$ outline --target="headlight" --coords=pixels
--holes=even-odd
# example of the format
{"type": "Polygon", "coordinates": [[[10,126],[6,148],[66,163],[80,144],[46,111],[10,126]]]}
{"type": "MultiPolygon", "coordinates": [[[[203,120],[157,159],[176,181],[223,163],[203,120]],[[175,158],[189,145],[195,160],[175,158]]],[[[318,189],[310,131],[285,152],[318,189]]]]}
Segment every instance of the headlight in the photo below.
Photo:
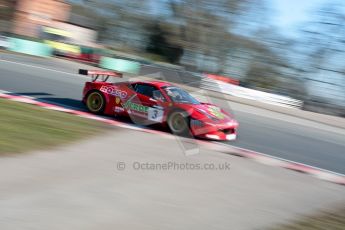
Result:
{"type": "Polygon", "coordinates": [[[232,119],[231,121],[227,123],[227,125],[235,127],[235,128],[238,127],[239,124],[238,123],[236,120],[232,119]]]}
{"type": "Polygon", "coordinates": [[[218,121],[220,120],[216,117],[209,114],[205,111],[201,109],[196,109],[198,112],[206,116],[213,121],[218,121]]]}

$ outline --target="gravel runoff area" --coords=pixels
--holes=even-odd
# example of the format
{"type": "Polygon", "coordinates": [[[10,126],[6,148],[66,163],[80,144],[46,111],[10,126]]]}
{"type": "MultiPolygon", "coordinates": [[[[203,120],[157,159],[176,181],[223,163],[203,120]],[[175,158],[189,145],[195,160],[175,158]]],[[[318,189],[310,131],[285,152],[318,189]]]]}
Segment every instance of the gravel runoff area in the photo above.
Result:
{"type": "Polygon", "coordinates": [[[322,181],[303,174],[254,162],[249,160],[204,149],[198,154],[186,156],[180,146],[185,146],[184,140],[174,138],[166,138],[157,135],[117,128],[76,144],[59,147],[49,151],[39,151],[28,154],[2,157],[0,163],[0,226],[1,230],[29,229],[75,229],[157,229],[266,229],[288,223],[305,215],[345,203],[345,191],[343,186],[322,181]]]}

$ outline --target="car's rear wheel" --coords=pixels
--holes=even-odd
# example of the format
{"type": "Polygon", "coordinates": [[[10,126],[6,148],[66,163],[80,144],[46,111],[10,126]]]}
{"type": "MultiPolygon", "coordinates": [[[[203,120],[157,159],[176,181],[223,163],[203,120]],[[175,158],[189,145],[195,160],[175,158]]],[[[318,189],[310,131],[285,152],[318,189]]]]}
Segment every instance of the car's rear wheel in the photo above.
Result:
{"type": "Polygon", "coordinates": [[[104,112],[105,104],[105,99],[101,92],[97,91],[91,91],[87,96],[86,101],[86,105],[89,111],[96,114],[101,114],[104,112]]]}
{"type": "Polygon", "coordinates": [[[190,131],[189,118],[187,113],[182,111],[174,111],[176,112],[172,112],[168,117],[167,123],[172,133],[178,135],[188,136],[190,133],[190,131]]]}

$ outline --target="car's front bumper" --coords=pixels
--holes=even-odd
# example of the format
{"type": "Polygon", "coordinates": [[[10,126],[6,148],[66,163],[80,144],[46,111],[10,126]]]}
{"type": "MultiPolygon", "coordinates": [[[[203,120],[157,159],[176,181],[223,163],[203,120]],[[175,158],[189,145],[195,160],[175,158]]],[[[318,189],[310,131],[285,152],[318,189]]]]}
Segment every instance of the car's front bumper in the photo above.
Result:
{"type": "Polygon", "coordinates": [[[211,133],[203,134],[196,136],[199,138],[212,140],[223,141],[232,141],[236,140],[237,136],[237,134],[235,133],[229,134],[225,134],[224,132],[218,131],[220,132],[215,132],[211,133]]]}
{"type": "Polygon", "coordinates": [[[221,140],[225,141],[226,140],[231,141],[236,139],[237,137],[237,132],[238,122],[234,120],[224,123],[219,124],[205,123],[200,124],[200,121],[198,125],[192,125],[192,133],[197,137],[205,139],[216,140],[221,140]]]}

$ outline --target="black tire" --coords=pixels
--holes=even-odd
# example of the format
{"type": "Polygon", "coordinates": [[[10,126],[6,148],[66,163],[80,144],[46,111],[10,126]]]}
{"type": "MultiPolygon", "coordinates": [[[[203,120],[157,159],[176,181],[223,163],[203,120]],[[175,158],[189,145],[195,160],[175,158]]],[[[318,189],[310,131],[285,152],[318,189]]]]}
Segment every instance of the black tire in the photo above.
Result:
{"type": "Polygon", "coordinates": [[[170,113],[167,120],[167,124],[171,132],[176,135],[183,136],[190,136],[190,120],[188,115],[187,112],[183,111],[174,111],[170,113]]]}
{"type": "Polygon", "coordinates": [[[93,90],[88,93],[86,97],[86,106],[90,112],[94,113],[95,114],[103,114],[105,107],[105,102],[106,104],[105,98],[101,92],[96,90],[93,90]]]}

